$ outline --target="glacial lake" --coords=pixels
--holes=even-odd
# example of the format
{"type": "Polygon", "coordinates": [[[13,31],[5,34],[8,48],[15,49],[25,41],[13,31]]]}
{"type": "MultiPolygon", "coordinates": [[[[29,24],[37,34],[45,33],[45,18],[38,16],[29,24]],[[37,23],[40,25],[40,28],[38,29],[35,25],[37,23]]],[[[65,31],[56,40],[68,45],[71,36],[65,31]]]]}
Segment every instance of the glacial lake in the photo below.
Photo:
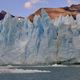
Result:
{"type": "Polygon", "coordinates": [[[20,68],[22,67],[17,68],[15,73],[0,73],[0,80],[80,80],[80,67],[79,66],[77,67],[69,66],[71,67],[28,67],[22,68],[24,67],[20,68]],[[24,71],[21,73],[22,72],[18,73],[19,69],[20,70],[24,71]]]}

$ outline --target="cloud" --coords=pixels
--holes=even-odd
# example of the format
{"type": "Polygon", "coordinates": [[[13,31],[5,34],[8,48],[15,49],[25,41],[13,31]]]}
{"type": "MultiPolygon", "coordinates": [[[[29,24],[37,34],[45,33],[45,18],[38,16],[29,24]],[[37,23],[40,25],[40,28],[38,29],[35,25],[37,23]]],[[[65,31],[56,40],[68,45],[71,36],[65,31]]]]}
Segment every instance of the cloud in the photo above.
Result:
{"type": "Polygon", "coordinates": [[[31,1],[33,5],[34,4],[35,4],[39,2],[39,0],[33,0],[31,1]]]}
{"type": "Polygon", "coordinates": [[[25,2],[24,7],[27,8],[31,8],[32,7],[32,3],[30,2],[25,2]]]}
{"type": "Polygon", "coordinates": [[[67,0],[68,5],[76,4],[80,4],[80,2],[79,2],[75,0],[67,0]]]}
{"type": "Polygon", "coordinates": [[[73,0],[67,0],[68,5],[72,5],[73,4],[73,0]]]}
{"type": "Polygon", "coordinates": [[[46,0],[30,0],[32,1],[25,2],[24,5],[25,8],[32,8],[33,6],[34,5],[40,2],[44,2],[46,0]]]}

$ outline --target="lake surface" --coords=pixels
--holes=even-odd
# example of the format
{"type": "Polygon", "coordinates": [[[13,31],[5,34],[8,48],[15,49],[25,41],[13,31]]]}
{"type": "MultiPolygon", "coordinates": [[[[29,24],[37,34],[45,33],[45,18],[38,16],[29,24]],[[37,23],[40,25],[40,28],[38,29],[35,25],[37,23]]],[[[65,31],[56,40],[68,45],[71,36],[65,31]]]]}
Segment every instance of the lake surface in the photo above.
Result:
{"type": "Polygon", "coordinates": [[[27,70],[31,70],[31,72],[21,73],[0,73],[0,80],[80,80],[80,67],[26,67],[23,69],[27,70]],[[36,69],[37,72],[35,72],[36,69]]]}

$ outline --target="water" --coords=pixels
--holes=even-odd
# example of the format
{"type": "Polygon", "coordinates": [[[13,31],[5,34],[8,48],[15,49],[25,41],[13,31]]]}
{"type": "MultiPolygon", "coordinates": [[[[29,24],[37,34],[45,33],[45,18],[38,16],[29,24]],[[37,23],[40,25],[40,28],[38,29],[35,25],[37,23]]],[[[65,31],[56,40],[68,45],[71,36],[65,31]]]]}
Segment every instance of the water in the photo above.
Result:
{"type": "Polygon", "coordinates": [[[42,72],[39,72],[35,73],[37,72],[33,73],[1,73],[0,76],[0,80],[80,80],[80,67],[26,67],[28,68],[24,68],[26,69],[34,71],[32,70],[37,70],[44,71],[42,70],[48,71],[52,71],[50,72],[44,72],[46,73],[42,72]]]}

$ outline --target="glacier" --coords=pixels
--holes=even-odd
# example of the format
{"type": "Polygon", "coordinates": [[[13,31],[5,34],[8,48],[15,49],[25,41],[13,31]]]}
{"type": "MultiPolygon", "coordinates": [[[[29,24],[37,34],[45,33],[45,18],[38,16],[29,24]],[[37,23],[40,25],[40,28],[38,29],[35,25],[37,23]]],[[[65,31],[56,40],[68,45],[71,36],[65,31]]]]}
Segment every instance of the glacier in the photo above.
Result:
{"type": "Polygon", "coordinates": [[[4,19],[0,21],[0,64],[27,64],[25,65],[34,64],[47,64],[55,62],[56,60],[61,61],[66,61],[72,59],[70,62],[71,63],[80,62],[80,15],[79,13],[76,17],[76,20],[74,20],[72,16],[68,16],[68,15],[64,17],[65,16],[60,16],[59,18],[54,20],[50,19],[50,18],[47,13],[43,8],[41,11],[41,15],[36,15],[33,20],[33,22],[32,22],[27,18],[28,19],[24,18],[25,19],[21,18],[19,19],[16,17],[12,18],[10,14],[8,13],[6,14],[4,19]]]}

